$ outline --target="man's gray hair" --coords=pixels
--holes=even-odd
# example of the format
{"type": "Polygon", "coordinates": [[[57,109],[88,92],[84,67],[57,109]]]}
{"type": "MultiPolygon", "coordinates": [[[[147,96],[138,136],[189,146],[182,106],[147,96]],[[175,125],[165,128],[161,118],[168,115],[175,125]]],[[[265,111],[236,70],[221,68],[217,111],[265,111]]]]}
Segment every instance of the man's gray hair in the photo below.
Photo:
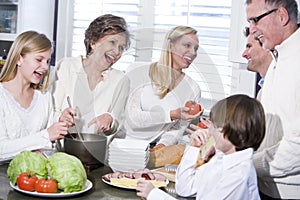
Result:
{"type": "MultiPolygon", "coordinates": [[[[298,21],[298,8],[297,1],[295,0],[264,0],[266,5],[271,9],[282,7],[283,7],[287,10],[289,17],[292,22],[297,23],[298,21]]],[[[252,3],[252,0],[246,0],[246,5],[248,5],[252,3]]]]}

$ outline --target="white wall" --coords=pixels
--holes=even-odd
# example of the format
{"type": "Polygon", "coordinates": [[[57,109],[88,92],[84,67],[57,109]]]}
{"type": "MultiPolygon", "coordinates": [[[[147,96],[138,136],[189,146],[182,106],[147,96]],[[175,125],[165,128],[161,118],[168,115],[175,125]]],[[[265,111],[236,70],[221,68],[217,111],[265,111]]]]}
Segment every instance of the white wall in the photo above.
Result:
{"type": "Polygon", "coordinates": [[[245,49],[245,47],[247,40],[243,33],[245,26],[249,26],[246,20],[246,8],[244,0],[232,0],[231,26],[231,30],[229,52],[229,61],[233,62],[233,69],[232,90],[232,94],[240,93],[248,95],[254,97],[255,95],[256,74],[254,72],[250,72],[246,69],[246,65],[247,61],[246,59],[242,57],[242,54],[245,49]]]}
{"type": "Polygon", "coordinates": [[[19,32],[23,32],[27,30],[34,30],[45,34],[51,41],[53,37],[54,12],[55,1],[53,0],[20,0],[21,9],[20,12],[21,17],[20,15],[21,22],[19,25],[19,32]]]}

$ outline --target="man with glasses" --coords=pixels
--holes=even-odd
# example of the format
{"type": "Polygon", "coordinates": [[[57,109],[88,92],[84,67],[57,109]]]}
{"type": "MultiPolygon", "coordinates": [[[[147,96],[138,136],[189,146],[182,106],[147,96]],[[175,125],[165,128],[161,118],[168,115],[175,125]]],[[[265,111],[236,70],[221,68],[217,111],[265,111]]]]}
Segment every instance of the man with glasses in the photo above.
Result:
{"type": "Polygon", "coordinates": [[[262,89],[261,102],[267,115],[272,115],[279,118],[282,124],[283,132],[282,140],[278,144],[268,148],[254,155],[254,161],[259,179],[259,187],[262,194],[262,199],[300,199],[300,101],[300,30],[297,25],[298,8],[295,0],[246,0],[247,19],[250,24],[250,32],[262,42],[264,48],[273,50],[276,60],[275,66],[270,66],[266,74],[264,85],[262,89]]]}

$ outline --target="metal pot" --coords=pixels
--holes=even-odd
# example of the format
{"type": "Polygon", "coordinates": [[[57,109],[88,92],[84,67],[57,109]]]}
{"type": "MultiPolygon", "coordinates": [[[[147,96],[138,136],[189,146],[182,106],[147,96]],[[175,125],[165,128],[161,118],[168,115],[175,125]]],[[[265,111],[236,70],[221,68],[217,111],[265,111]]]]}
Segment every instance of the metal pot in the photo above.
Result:
{"type": "Polygon", "coordinates": [[[82,141],[78,139],[77,138],[77,134],[73,133],[68,135],[67,135],[64,140],[64,152],[75,156],[80,159],[83,163],[84,164],[88,164],[86,165],[93,164],[104,163],[106,152],[106,146],[107,138],[104,136],[96,134],[86,134],[82,133],[81,135],[83,136],[84,140],[82,141]]]}

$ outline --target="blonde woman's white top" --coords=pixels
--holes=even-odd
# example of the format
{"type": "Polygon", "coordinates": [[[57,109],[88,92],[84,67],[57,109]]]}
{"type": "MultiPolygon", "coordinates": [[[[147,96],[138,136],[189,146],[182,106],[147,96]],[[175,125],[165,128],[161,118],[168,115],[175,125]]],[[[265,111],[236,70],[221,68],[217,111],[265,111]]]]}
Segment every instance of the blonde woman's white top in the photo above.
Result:
{"type": "Polygon", "coordinates": [[[170,115],[170,111],[184,106],[187,101],[190,100],[200,103],[201,91],[199,85],[187,75],[185,75],[182,81],[170,92],[163,98],[161,100],[157,95],[158,89],[149,82],[136,86],[131,92],[129,96],[126,108],[124,126],[126,130],[126,138],[129,138],[145,140],[150,140],[162,134],[159,143],[163,144],[167,146],[178,143],[189,123],[189,122],[181,120],[171,120],[170,115]]]}

